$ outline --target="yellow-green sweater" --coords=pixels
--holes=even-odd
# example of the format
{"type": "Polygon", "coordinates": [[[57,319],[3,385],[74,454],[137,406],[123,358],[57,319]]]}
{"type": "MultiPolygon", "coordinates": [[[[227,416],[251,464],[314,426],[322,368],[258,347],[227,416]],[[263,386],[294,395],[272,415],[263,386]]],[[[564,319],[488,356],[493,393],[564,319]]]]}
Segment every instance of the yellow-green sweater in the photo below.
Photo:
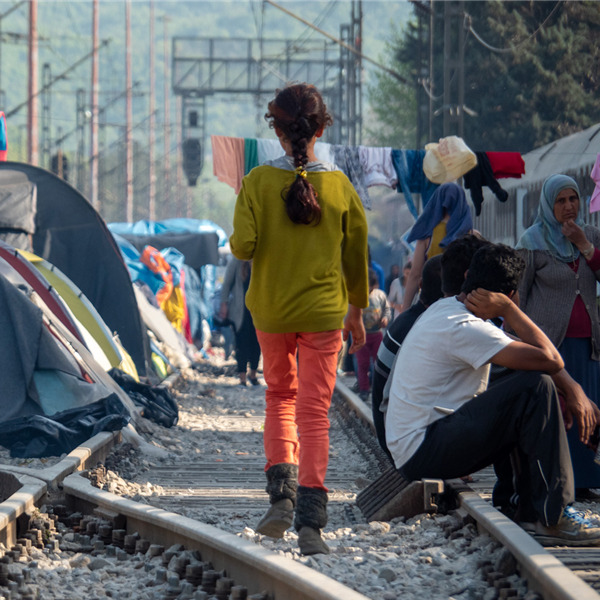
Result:
{"type": "Polygon", "coordinates": [[[233,223],[234,231],[230,238],[231,251],[238,259],[253,260],[252,273],[246,300],[256,328],[269,333],[306,332],[327,331],[341,328],[349,303],[360,308],[368,307],[367,223],[361,201],[349,180],[341,171],[308,171],[308,178],[316,190],[322,211],[321,221],[317,226],[295,224],[288,218],[281,192],[291,184],[295,175],[292,171],[271,166],[260,166],[253,169],[243,180],[236,204],[233,223]]]}

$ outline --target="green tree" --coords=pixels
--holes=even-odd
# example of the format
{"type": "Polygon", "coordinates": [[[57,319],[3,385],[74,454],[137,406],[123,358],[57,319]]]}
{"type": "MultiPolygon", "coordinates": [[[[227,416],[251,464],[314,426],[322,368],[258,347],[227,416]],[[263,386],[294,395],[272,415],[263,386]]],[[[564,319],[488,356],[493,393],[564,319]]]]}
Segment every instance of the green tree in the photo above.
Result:
{"type": "MultiPolygon", "coordinates": [[[[416,95],[413,87],[402,83],[387,71],[374,71],[375,84],[368,88],[368,96],[370,109],[376,119],[366,118],[366,143],[371,143],[383,146],[402,147],[411,147],[414,143],[416,132],[416,95]]],[[[403,60],[401,50],[406,39],[400,30],[394,29],[390,42],[386,42],[386,54],[391,58],[387,66],[410,81],[416,81],[416,76],[409,63],[403,60]]],[[[409,23],[409,29],[413,30],[413,26],[409,23]]]]}
{"type": "MultiPolygon", "coordinates": [[[[489,150],[526,152],[557,138],[588,127],[600,121],[600,106],[596,100],[600,91],[600,49],[596,42],[600,34],[600,3],[592,1],[552,2],[529,0],[509,2],[494,1],[464,2],[465,24],[471,28],[467,33],[465,44],[465,105],[477,115],[464,117],[464,139],[474,150],[489,150]]],[[[405,86],[380,76],[370,93],[373,99],[404,98],[412,92],[413,103],[405,101],[389,112],[377,111],[381,129],[387,132],[388,137],[402,139],[409,121],[416,122],[416,86],[405,86]]],[[[433,86],[431,91],[434,97],[433,141],[442,136],[443,108],[441,101],[444,65],[443,26],[445,2],[434,2],[433,86]]],[[[391,40],[388,61],[390,66],[410,75],[413,81],[417,80],[416,17],[411,26],[391,40]]]]}

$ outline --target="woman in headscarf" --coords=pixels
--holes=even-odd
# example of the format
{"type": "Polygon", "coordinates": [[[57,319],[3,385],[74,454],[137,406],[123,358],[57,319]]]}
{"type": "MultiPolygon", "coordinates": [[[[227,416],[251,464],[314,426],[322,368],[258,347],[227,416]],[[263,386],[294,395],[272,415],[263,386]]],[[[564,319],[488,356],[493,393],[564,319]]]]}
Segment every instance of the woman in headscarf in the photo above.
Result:
{"type": "MultiPolygon", "coordinates": [[[[565,175],[557,174],[547,178],[542,187],[536,220],[524,233],[517,245],[527,266],[519,291],[520,307],[548,336],[558,349],[565,363],[565,369],[597,407],[600,393],[600,325],[596,292],[597,282],[600,278],[600,230],[590,225],[585,225],[582,217],[583,209],[578,186],[575,180],[565,175]]],[[[577,425],[568,412],[565,417],[577,491],[579,498],[591,497],[590,488],[600,488],[600,466],[594,462],[593,440],[582,440],[577,425]]],[[[596,410],[597,422],[600,412],[596,410]]]]}
{"type": "Polygon", "coordinates": [[[413,226],[406,241],[411,242],[416,241],[412,262],[412,266],[406,282],[402,307],[402,312],[410,308],[419,289],[420,282],[423,266],[426,260],[434,256],[442,253],[447,245],[463,235],[471,232],[473,228],[471,212],[463,189],[455,183],[445,183],[438,187],[413,226]]]}

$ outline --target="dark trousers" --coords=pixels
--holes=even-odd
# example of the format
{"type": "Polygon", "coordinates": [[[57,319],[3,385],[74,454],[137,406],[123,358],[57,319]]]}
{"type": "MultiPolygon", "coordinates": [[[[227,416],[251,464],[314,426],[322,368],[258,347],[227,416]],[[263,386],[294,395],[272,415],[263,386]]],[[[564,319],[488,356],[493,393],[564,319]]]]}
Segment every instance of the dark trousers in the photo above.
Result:
{"type": "Polygon", "coordinates": [[[256,333],[249,311],[245,310],[244,317],[240,329],[235,332],[236,346],[236,360],[238,373],[245,373],[248,365],[251,370],[256,370],[258,366],[261,352],[256,333]]]}
{"type": "Polygon", "coordinates": [[[383,394],[387,379],[375,369],[373,371],[372,396],[372,416],[376,434],[379,444],[393,464],[393,459],[387,445],[385,435],[385,426],[384,413],[380,409],[381,402],[383,401],[383,394]]]}
{"type": "Polygon", "coordinates": [[[564,507],[574,501],[574,487],[572,467],[564,425],[555,386],[548,375],[530,371],[517,371],[509,375],[480,395],[469,401],[454,413],[436,421],[427,428],[424,441],[414,454],[399,471],[407,479],[435,478],[450,479],[467,475],[497,462],[504,462],[513,450],[519,457],[519,472],[515,473],[517,493],[519,497],[519,516],[522,521],[540,520],[545,525],[557,524],[564,507]]]}

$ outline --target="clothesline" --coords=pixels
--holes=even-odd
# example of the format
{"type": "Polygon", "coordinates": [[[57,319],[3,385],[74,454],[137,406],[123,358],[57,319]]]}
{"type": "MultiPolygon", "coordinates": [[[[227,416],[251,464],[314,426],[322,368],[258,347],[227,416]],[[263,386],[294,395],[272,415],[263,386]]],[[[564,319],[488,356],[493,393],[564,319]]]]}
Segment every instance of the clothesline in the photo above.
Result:
{"type": "MultiPolygon", "coordinates": [[[[346,174],[354,186],[365,208],[370,209],[372,204],[367,188],[379,185],[386,186],[403,194],[409,210],[415,219],[419,216],[411,194],[420,194],[424,207],[439,184],[429,181],[423,169],[423,160],[426,154],[425,150],[414,150],[394,149],[390,147],[349,146],[317,142],[315,146],[315,154],[321,161],[333,163],[346,174]]],[[[229,185],[239,194],[243,176],[255,167],[282,156],[284,152],[278,140],[258,138],[243,138],[212,135],[213,173],[219,180],[229,185]]],[[[469,190],[478,215],[483,201],[482,186],[489,186],[501,201],[505,201],[507,195],[495,179],[502,178],[520,178],[525,172],[525,164],[519,152],[477,152],[477,165],[465,177],[465,186],[469,190]]]]}

